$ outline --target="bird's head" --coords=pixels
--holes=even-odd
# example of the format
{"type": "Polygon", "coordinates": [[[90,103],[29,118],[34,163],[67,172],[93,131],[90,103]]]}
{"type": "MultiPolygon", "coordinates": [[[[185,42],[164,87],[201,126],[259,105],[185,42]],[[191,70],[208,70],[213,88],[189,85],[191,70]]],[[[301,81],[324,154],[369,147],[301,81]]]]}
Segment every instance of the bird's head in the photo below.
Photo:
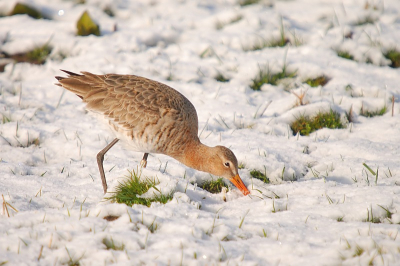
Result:
{"type": "Polygon", "coordinates": [[[230,149],[223,146],[217,146],[212,148],[213,150],[213,155],[210,159],[210,163],[212,167],[212,174],[225,178],[232,182],[244,195],[248,195],[250,193],[249,191],[241,179],[238,173],[238,162],[236,157],[230,149]]]}

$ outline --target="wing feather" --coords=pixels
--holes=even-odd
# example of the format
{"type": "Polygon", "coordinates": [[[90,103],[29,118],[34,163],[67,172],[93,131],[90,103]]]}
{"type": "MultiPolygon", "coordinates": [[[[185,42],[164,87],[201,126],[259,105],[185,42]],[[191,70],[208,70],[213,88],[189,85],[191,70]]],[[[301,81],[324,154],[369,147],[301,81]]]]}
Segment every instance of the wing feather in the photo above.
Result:
{"type": "MultiPolygon", "coordinates": [[[[71,91],[83,99],[87,104],[87,109],[97,113],[103,114],[114,126],[120,127],[126,129],[137,127],[146,127],[150,125],[155,125],[164,118],[168,118],[168,123],[188,123],[184,126],[190,129],[190,133],[197,136],[198,124],[196,110],[189,100],[177,91],[164,84],[138,76],[109,74],[105,75],[97,75],[87,72],[81,72],[82,75],[66,72],[70,75],[66,78],[58,78],[59,84],[66,89],[71,91]]],[[[179,124],[174,127],[179,128],[179,124]]]]}

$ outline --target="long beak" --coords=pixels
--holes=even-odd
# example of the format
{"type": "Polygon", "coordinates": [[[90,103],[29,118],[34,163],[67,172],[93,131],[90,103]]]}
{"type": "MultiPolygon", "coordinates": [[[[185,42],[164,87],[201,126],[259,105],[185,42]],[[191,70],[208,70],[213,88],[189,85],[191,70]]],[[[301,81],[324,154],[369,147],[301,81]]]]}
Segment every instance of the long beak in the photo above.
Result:
{"type": "Polygon", "coordinates": [[[238,174],[237,175],[231,178],[230,180],[245,196],[249,194],[250,194],[250,193],[246,186],[243,182],[238,174]]]}

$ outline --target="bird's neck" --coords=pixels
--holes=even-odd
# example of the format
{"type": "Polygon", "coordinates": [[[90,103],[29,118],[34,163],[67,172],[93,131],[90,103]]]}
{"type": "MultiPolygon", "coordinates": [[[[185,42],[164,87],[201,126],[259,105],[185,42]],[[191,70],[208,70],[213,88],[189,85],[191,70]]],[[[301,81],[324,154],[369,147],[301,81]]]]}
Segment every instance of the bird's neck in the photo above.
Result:
{"type": "Polygon", "coordinates": [[[212,148],[203,144],[198,140],[194,140],[192,141],[186,145],[183,156],[179,157],[181,158],[175,158],[179,161],[187,166],[200,171],[204,171],[208,168],[208,164],[207,162],[212,156],[212,148]]]}

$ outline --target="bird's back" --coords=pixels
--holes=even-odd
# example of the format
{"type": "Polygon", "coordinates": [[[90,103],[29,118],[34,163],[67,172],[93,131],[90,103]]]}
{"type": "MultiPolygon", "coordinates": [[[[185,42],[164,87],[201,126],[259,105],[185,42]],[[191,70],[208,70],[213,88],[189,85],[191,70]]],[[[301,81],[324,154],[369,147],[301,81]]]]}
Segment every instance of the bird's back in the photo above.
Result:
{"type": "Polygon", "coordinates": [[[101,117],[105,118],[118,138],[123,140],[137,151],[168,154],[173,157],[184,149],[185,143],[197,139],[198,121],[196,110],[190,101],[179,92],[164,84],[138,76],[130,75],[119,75],[115,74],[97,75],[85,72],[81,75],[70,72],[66,72],[70,75],[66,78],[56,77],[59,81],[59,85],[79,96],[87,104],[86,108],[101,117]]]}

